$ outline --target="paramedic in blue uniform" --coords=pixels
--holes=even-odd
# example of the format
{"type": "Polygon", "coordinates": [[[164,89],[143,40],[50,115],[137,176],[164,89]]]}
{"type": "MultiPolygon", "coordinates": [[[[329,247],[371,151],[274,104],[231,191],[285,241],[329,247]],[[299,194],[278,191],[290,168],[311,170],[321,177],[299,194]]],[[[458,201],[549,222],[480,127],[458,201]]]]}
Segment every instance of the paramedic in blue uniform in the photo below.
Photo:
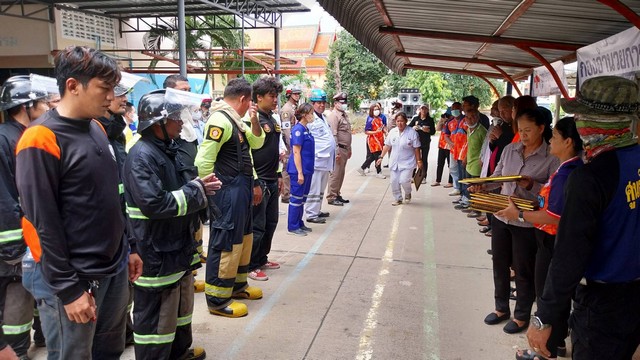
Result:
{"type": "Polygon", "coordinates": [[[560,221],[553,256],[542,295],[538,301],[538,310],[532,318],[527,334],[530,346],[537,352],[548,357],[549,353],[546,344],[552,329],[550,325],[556,323],[563,314],[563,304],[573,297],[574,303],[570,323],[574,359],[631,359],[640,341],[640,238],[640,149],[630,129],[631,124],[638,120],[638,86],[635,81],[613,76],[603,76],[585,80],[581,86],[576,98],[569,101],[563,99],[562,106],[566,113],[574,113],[578,131],[583,141],[585,152],[585,165],[573,171],[568,179],[564,196],[565,204],[560,221]]]}
{"type": "Polygon", "coordinates": [[[298,121],[291,131],[291,143],[292,151],[286,168],[291,180],[291,191],[288,216],[288,233],[293,235],[302,236],[306,236],[307,232],[311,232],[311,228],[305,226],[302,219],[303,215],[304,205],[310,190],[311,182],[314,173],[315,147],[314,139],[307,127],[308,123],[312,123],[315,119],[313,105],[306,103],[298,107],[296,117],[298,121]]]}

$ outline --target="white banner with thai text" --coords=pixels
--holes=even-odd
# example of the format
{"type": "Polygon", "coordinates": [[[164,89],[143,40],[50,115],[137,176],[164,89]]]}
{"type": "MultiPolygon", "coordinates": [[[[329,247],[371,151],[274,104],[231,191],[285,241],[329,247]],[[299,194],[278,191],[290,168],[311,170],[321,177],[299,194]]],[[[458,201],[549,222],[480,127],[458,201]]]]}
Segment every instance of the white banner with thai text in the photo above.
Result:
{"type": "Polygon", "coordinates": [[[586,80],[593,77],[608,75],[615,75],[633,79],[635,71],[640,71],[640,30],[635,27],[629,29],[605,39],[579,49],[576,51],[578,64],[577,68],[579,81],[579,86],[586,80]]]}
{"type": "MultiPolygon", "coordinates": [[[[533,84],[531,90],[531,96],[535,97],[539,96],[560,95],[562,93],[557,83],[550,72],[544,65],[533,70],[533,84]]],[[[564,63],[561,61],[557,61],[551,64],[551,65],[559,77],[565,89],[568,89],[567,81],[564,70],[564,63]]]]}

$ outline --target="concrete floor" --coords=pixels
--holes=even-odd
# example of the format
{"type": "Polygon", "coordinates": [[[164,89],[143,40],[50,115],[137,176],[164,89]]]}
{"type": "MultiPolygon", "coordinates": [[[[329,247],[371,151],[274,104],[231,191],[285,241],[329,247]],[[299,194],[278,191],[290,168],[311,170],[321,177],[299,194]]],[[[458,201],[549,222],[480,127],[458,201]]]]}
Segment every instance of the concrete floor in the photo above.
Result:
{"type": "MultiPolygon", "coordinates": [[[[342,195],[352,202],[342,208],[323,204],[323,210],[332,212],[325,225],[312,224],[313,234],[304,238],[286,235],[286,215],[281,215],[269,259],[281,263],[281,269],[268,271],[269,281],[250,283],[263,288],[264,299],[248,302],[249,316],[237,320],[208,315],[203,293],[196,294],[193,321],[194,345],[204,346],[210,359],[444,359],[513,359],[515,348],[527,345],[524,335],[506,335],[501,325],[487,326],[482,321],[493,308],[493,286],[490,256],[486,252],[490,239],[479,233],[476,221],[453,209],[449,189],[428,186],[435,177],[437,138],[433,139],[429,162],[428,183],[415,192],[411,204],[393,207],[389,180],[376,179],[372,174],[362,178],[355,170],[365,158],[364,135],[355,135],[354,154],[349,162],[342,195]]],[[[35,359],[45,359],[43,348],[31,353],[35,359]]],[[[133,359],[133,348],[128,348],[122,358],[133,359]]],[[[197,278],[204,279],[203,268],[197,278]]],[[[281,210],[286,212],[288,207],[281,204],[281,210]]]]}

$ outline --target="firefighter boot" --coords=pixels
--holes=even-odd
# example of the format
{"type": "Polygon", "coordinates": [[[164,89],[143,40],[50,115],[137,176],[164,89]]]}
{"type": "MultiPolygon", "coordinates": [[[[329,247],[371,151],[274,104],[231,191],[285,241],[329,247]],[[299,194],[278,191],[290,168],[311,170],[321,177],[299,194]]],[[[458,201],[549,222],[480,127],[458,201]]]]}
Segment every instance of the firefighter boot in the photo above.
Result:
{"type": "Polygon", "coordinates": [[[189,349],[188,353],[187,354],[183,359],[184,360],[202,360],[206,358],[206,354],[205,350],[201,347],[194,347],[193,349],[189,349]]]}
{"type": "Polygon", "coordinates": [[[261,289],[259,287],[251,286],[246,286],[248,287],[241,291],[236,292],[232,296],[233,298],[255,300],[260,299],[263,297],[263,293],[261,289]]]}
{"type": "Polygon", "coordinates": [[[194,291],[195,293],[199,293],[204,292],[205,288],[205,281],[201,280],[194,280],[194,291]]]}
{"type": "Polygon", "coordinates": [[[223,316],[233,318],[242,317],[248,315],[248,310],[246,304],[237,301],[233,301],[227,306],[223,308],[215,310],[209,309],[210,314],[223,316]]]}

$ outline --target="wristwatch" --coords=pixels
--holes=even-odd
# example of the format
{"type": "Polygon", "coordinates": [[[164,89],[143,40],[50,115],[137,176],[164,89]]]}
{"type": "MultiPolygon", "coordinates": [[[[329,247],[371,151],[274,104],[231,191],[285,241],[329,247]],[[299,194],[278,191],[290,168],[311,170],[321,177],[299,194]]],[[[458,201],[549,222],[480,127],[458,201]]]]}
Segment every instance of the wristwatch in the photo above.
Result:
{"type": "Polygon", "coordinates": [[[550,327],[552,325],[542,323],[542,322],[538,316],[532,315],[530,321],[531,325],[536,329],[540,331],[544,330],[550,327]]]}
{"type": "Polygon", "coordinates": [[[519,210],[518,215],[518,220],[519,222],[523,223],[525,222],[524,215],[523,211],[521,210],[519,210]]]}

